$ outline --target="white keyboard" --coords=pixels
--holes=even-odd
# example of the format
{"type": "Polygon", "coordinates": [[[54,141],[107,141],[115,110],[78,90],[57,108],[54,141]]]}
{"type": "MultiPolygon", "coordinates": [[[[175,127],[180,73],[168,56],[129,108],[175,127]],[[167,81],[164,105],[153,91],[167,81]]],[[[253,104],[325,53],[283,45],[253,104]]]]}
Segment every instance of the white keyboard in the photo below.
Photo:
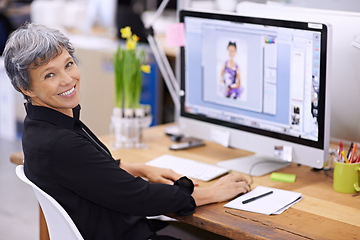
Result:
{"type": "Polygon", "coordinates": [[[184,158],[174,156],[165,154],[146,163],[148,165],[158,167],[171,169],[176,172],[187,177],[196,179],[204,181],[209,181],[224,174],[230,170],[218,166],[204,163],[184,158]]]}

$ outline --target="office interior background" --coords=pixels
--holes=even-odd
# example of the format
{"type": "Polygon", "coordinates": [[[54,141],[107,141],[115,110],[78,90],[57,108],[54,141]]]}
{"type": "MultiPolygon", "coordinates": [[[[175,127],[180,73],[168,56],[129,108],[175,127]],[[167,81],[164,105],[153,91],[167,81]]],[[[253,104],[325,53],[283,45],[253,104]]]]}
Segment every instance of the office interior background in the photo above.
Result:
{"type": "MultiPolygon", "coordinates": [[[[2,53],[3,45],[8,33],[27,21],[31,21],[57,27],[66,33],[74,44],[80,63],[79,67],[82,78],[81,102],[82,108],[82,120],[98,135],[104,135],[109,133],[110,116],[115,103],[113,88],[113,74],[112,57],[116,48],[121,41],[119,37],[119,28],[130,25],[135,33],[139,35],[143,46],[146,50],[148,61],[156,69],[156,63],[142,33],[143,24],[150,20],[161,1],[157,0],[41,0],[0,0],[0,53],[2,53]]],[[[30,188],[18,180],[15,174],[15,165],[9,162],[9,157],[14,152],[21,151],[21,136],[22,122],[25,116],[22,96],[13,89],[5,72],[2,60],[0,57],[0,203],[0,239],[39,239],[38,206],[35,196],[30,188]]],[[[166,10],[154,24],[155,33],[164,44],[168,58],[176,73],[176,48],[167,48],[165,44],[165,27],[176,22],[176,11],[182,8],[190,8],[196,10],[218,10],[232,12],[236,11],[236,5],[245,1],[237,0],[171,0],[166,10]]],[[[161,78],[161,73],[157,70],[144,80],[143,101],[151,105],[153,110],[153,125],[165,123],[174,121],[174,107],[170,96],[161,78]]],[[[247,1],[265,4],[291,5],[300,7],[355,12],[360,13],[360,0],[279,0],[273,1],[259,0],[247,1]]],[[[357,132],[360,126],[348,126],[357,132]]]]}

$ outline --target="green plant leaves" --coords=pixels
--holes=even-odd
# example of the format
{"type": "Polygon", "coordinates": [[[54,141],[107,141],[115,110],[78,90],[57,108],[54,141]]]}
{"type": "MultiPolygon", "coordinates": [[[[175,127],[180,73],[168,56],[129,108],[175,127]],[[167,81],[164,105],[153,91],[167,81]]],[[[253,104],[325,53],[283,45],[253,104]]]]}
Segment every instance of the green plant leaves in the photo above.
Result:
{"type": "Polygon", "coordinates": [[[143,72],[141,71],[141,67],[145,62],[145,52],[143,48],[138,55],[136,49],[123,49],[119,46],[114,56],[114,63],[115,85],[115,103],[116,107],[121,108],[138,108],[139,106],[143,77],[143,72]]]}

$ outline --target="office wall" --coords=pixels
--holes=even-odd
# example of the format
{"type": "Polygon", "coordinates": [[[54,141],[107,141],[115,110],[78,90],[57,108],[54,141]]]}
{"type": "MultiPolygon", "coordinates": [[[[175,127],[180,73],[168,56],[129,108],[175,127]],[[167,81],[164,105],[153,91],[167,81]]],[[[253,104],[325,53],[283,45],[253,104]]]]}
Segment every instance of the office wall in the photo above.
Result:
{"type": "Polygon", "coordinates": [[[12,92],[12,87],[10,81],[7,76],[4,68],[3,59],[0,59],[0,138],[8,140],[15,140],[16,138],[15,112],[15,94],[13,90],[12,92]]]}
{"type": "MultiPolygon", "coordinates": [[[[349,11],[360,12],[360,0],[237,0],[238,3],[245,2],[261,3],[280,4],[291,5],[301,7],[312,8],[327,9],[334,10],[349,11]]],[[[178,8],[187,8],[193,5],[199,6],[199,5],[216,7],[216,2],[221,2],[226,5],[227,0],[178,0],[178,8]]]]}
{"type": "Polygon", "coordinates": [[[109,134],[110,118],[112,114],[112,110],[115,105],[114,80],[114,77],[112,65],[112,59],[113,51],[107,50],[85,49],[77,46],[76,51],[77,57],[80,59],[79,68],[81,76],[80,99],[80,103],[82,108],[80,118],[95,134],[99,136],[109,134]]]}
{"type": "Polygon", "coordinates": [[[25,116],[24,101],[22,95],[15,90],[12,85],[5,71],[3,59],[4,58],[0,57],[0,138],[6,140],[10,141],[14,141],[20,138],[22,129],[22,124],[25,116]]]}
{"type": "Polygon", "coordinates": [[[343,11],[349,11],[360,12],[360,1],[358,0],[289,0],[290,4],[296,6],[301,7],[312,8],[325,9],[343,11]]]}

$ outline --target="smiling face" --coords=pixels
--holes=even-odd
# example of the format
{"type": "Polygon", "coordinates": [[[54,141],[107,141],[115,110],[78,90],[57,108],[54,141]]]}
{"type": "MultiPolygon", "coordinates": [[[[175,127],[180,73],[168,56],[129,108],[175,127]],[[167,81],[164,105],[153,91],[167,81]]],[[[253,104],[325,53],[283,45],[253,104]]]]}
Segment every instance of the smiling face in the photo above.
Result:
{"type": "Polygon", "coordinates": [[[32,83],[29,91],[26,91],[26,95],[30,97],[33,105],[44,106],[58,111],[72,117],[72,108],[76,107],[79,103],[80,74],[78,68],[73,59],[67,51],[63,49],[61,54],[52,59],[48,63],[35,68],[33,63],[31,66],[29,72],[32,83]]]}
{"type": "Polygon", "coordinates": [[[236,55],[236,47],[232,45],[229,45],[228,47],[228,51],[229,57],[230,59],[234,59],[236,55]]]}

